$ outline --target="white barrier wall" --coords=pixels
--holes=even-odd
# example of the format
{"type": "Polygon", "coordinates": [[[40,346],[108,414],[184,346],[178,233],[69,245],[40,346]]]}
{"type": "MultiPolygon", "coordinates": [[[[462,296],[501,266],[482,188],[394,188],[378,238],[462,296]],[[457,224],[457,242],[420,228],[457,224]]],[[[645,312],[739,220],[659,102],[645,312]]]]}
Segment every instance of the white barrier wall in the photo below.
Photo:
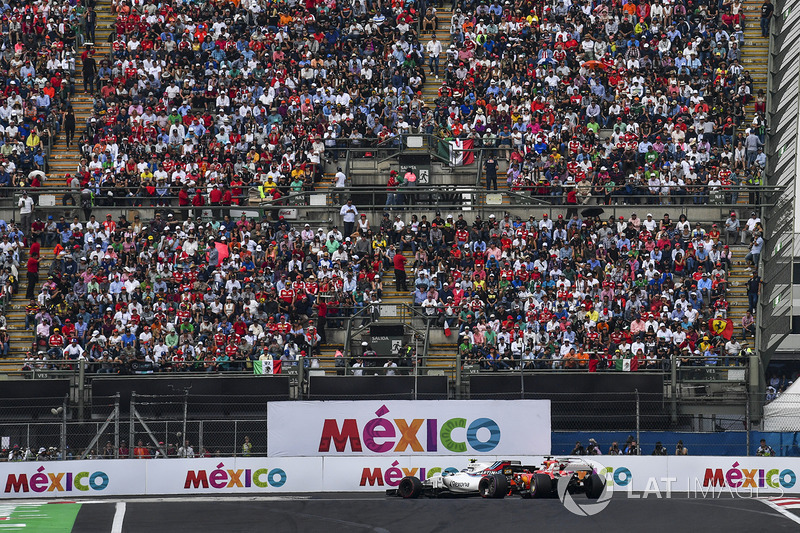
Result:
{"type": "MultiPolygon", "coordinates": [[[[310,492],[382,491],[396,486],[404,475],[413,475],[423,478],[466,467],[469,460],[466,456],[401,456],[397,457],[233,458],[68,461],[62,462],[0,463],[0,488],[3,498],[67,498],[116,496],[214,494],[276,494],[310,492]]],[[[733,493],[742,496],[800,494],[797,476],[800,471],[800,458],[720,457],[659,457],[597,456],[590,458],[597,472],[605,477],[615,492],[687,492],[703,496],[733,493]]],[[[477,456],[481,462],[515,458],[533,466],[541,462],[542,456],[477,456]]]]}
{"type": "Polygon", "coordinates": [[[268,407],[268,457],[320,456],[384,456],[408,455],[425,456],[436,455],[548,453],[551,448],[550,400],[482,401],[442,401],[377,401],[269,402],[268,407]]]}

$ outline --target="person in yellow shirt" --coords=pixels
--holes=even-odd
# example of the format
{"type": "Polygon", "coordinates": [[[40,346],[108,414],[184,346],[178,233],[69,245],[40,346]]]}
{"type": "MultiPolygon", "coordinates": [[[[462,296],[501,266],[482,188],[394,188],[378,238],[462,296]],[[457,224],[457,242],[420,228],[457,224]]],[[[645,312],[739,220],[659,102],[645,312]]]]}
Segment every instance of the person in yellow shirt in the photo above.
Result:
{"type": "Polygon", "coordinates": [[[26,146],[32,149],[38,148],[41,143],[41,139],[36,128],[34,128],[28,136],[26,140],[26,146]]]}
{"type": "Polygon", "coordinates": [[[272,176],[268,176],[266,181],[264,182],[263,186],[264,190],[267,195],[272,195],[272,194],[277,187],[277,185],[274,181],[274,180],[272,176]]]}

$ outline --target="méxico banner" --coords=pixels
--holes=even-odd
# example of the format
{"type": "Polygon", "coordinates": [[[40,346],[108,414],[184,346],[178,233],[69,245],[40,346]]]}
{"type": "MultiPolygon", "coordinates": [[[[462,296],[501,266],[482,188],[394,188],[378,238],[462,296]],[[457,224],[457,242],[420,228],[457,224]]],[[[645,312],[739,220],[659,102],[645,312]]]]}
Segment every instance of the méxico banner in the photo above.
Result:
{"type": "MultiPolygon", "coordinates": [[[[318,492],[382,491],[396,487],[404,476],[415,476],[421,479],[456,472],[468,466],[471,459],[483,462],[518,460],[524,465],[539,466],[545,457],[525,455],[442,455],[422,454],[415,456],[387,453],[382,455],[361,456],[291,457],[217,457],[213,458],[81,461],[13,462],[0,463],[0,498],[46,498],[59,499],[96,498],[102,496],[224,494],[267,494],[318,492]]],[[[617,456],[599,455],[577,458],[589,463],[614,491],[614,498],[667,497],[672,493],[687,493],[696,498],[753,497],[798,494],[800,490],[800,457],[617,456]]]]}
{"type": "Polygon", "coordinates": [[[502,454],[515,455],[548,454],[551,446],[550,400],[482,400],[478,401],[384,401],[269,402],[268,407],[268,456],[335,456],[450,455],[502,454]]]}

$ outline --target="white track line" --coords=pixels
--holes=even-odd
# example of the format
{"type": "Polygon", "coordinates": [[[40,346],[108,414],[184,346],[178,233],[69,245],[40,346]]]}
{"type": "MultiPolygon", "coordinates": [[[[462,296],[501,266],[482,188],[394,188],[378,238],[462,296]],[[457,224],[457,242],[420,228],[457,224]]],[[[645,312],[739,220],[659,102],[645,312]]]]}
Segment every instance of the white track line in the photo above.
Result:
{"type": "Polygon", "coordinates": [[[116,505],[116,509],[112,525],[111,533],[122,533],[122,529],[126,510],[126,502],[117,502],[116,505]]]}
{"type": "Polygon", "coordinates": [[[773,509],[780,514],[798,524],[800,524],[800,517],[776,504],[776,503],[767,499],[763,499],[759,501],[761,501],[765,504],[773,509]]]}

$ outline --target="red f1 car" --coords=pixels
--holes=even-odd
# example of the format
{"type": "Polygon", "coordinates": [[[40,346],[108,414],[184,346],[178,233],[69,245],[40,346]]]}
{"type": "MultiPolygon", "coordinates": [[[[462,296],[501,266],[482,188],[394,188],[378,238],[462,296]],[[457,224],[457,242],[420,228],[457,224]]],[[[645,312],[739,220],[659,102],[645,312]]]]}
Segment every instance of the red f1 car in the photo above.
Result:
{"type": "Polygon", "coordinates": [[[459,472],[436,475],[424,481],[411,475],[402,479],[397,489],[386,490],[388,495],[394,495],[409,499],[417,498],[421,496],[433,497],[446,496],[470,496],[479,495],[485,498],[503,498],[508,495],[519,494],[524,498],[545,498],[557,496],[558,479],[569,476],[570,480],[567,490],[571,493],[585,493],[587,497],[597,499],[603,492],[604,480],[593,472],[592,466],[583,461],[572,459],[554,459],[548,456],[541,467],[523,465],[518,461],[504,460],[491,463],[479,463],[473,460],[469,466],[459,472]]]}

